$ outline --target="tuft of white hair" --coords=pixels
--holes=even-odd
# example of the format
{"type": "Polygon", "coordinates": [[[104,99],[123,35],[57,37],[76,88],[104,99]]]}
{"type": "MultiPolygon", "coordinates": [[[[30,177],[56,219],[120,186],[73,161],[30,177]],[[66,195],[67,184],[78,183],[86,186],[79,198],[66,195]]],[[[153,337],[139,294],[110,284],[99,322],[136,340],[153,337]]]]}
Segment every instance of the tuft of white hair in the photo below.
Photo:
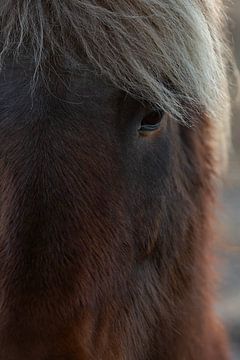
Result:
{"type": "Polygon", "coordinates": [[[90,62],[115,85],[134,96],[170,113],[185,124],[190,124],[188,109],[205,114],[216,121],[222,139],[217,141],[224,143],[228,135],[229,105],[227,78],[227,53],[223,34],[225,23],[222,0],[53,0],[49,1],[41,0],[2,0],[0,9],[1,33],[0,37],[1,45],[0,64],[4,66],[4,58],[14,53],[16,57],[23,49],[30,47],[34,53],[36,69],[40,68],[43,61],[50,49],[57,56],[70,56],[76,63],[80,62],[80,53],[84,52],[90,62]]]}

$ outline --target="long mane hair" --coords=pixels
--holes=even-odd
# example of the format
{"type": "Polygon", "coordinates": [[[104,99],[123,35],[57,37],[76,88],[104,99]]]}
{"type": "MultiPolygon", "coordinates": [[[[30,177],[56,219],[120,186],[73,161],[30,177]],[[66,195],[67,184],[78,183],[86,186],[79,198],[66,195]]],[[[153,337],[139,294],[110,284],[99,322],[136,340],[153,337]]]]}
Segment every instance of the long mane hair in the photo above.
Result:
{"type": "Polygon", "coordinates": [[[188,107],[182,105],[188,103],[197,111],[201,110],[215,121],[217,126],[215,131],[216,143],[218,156],[226,153],[226,140],[228,136],[228,93],[226,77],[227,53],[224,36],[225,23],[222,0],[167,0],[137,0],[133,1],[111,0],[56,0],[46,1],[40,0],[32,2],[28,0],[17,1],[13,0],[3,0],[0,8],[1,38],[0,64],[4,67],[4,59],[10,54],[14,53],[16,58],[27,49],[31,51],[35,64],[35,75],[43,68],[44,60],[50,56],[56,59],[63,56],[70,63],[73,71],[81,71],[81,59],[82,52],[98,71],[123,90],[172,114],[181,121],[189,125],[188,114],[188,107]]]}

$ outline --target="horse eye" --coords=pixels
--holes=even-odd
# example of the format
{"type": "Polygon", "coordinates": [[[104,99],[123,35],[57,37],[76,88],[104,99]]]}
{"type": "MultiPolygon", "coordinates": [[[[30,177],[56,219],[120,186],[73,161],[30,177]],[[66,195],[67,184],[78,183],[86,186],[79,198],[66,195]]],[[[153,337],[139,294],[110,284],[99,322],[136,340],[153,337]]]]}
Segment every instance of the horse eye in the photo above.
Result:
{"type": "Polygon", "coordinates": [[[160,110],[157,111],[152,111],[145,116],[142,120],[139,130],[138,130],[140,135],[142,136],[146,136],[150,135],[160,129],[161,122],[164,116],[164,111],[158,111],[160,110]]]}

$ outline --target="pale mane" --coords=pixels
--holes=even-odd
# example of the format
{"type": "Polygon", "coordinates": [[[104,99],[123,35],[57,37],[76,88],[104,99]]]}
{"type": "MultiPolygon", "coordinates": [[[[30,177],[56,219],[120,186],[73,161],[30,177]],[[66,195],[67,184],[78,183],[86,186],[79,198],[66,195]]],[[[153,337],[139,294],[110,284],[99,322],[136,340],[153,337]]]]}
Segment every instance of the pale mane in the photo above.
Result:
{"type": "Polygon", "coordinates": [[[172,114],[181,121],[188,123],[188,108],[187,104],[195,110],[199,110],[217,121],[226,138],[228,115],[228,96],[226,76],[227,56],[223,37],[224,19],[222,13],[223,5],[221,0],[53,0],[49,1],[43,0],[2,0],[0,9],[1,31],[1,64],[4,65],[4,58],[11,53],[16,54],[28,46],[32,48],[37,68],[41,68],[41,64],[49,49],[57,56],[70,56],[77,65],[79,51],[84,51],[91,63],[112,82],[125,91],[172,114]]]}

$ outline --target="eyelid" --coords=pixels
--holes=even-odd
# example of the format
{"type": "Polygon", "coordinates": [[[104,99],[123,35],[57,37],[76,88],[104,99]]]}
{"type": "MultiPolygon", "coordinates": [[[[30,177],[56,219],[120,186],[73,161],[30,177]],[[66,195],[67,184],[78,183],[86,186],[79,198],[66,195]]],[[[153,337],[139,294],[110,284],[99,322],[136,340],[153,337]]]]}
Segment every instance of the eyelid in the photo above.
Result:
{"type": "Polygon", "coordinates": [[[153,110],[144,116],[141,122],[141,124],[138,130],[139,134],[142,136],[146,136],[157,131],[159,131],[163,117],[164,117],[165,113],[164,111],[155,111],[153,110]]]}

